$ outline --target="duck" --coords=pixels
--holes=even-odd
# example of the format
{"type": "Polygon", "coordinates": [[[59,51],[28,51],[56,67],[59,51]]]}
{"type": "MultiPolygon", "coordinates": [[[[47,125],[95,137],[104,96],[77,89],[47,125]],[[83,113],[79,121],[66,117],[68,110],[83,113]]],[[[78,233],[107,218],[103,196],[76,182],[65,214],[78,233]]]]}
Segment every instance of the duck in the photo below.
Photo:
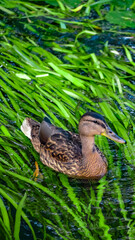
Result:
{"type": "Polygon", "coordinates": [[[103,154],[96,145],[94,139],[95,135],[101,135],[109,138],[112,140],[122,144],[126,143],[126,141],[117,135],[109,126],[106,122],[104,118],[101,114],[94,112],[87,112],[81,116],[78,127],[79,133],[74,133],[70,131],[65,130],[52,124],[49,118],[45,117],[43,121],[40,123],[30,118],[26,118],[23,122],[21,126],[21,131],[30,139],[33,146],[35,150],[39,153],[41,162],[45,165],[49,167],[58,172],[64,173],[70,177],[74,178],[83,179],[98,180],[102,178],[107,172],[108,165],[107,160],[103,154]]]}

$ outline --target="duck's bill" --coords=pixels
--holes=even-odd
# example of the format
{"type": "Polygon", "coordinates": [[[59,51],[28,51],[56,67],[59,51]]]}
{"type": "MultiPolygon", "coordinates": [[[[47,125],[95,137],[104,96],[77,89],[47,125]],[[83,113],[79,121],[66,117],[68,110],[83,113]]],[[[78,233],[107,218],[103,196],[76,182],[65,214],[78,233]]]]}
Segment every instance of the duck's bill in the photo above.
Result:
{"type": "Polygon", "coordinates": [[[120,137],[115,133],[111,130],[112,129],[108,127],[105,131],[106,132],[101,133],[102,136],[105,136],[110,139],[119,143],[125,144],[127,142],[125,140],[120,137]]]}

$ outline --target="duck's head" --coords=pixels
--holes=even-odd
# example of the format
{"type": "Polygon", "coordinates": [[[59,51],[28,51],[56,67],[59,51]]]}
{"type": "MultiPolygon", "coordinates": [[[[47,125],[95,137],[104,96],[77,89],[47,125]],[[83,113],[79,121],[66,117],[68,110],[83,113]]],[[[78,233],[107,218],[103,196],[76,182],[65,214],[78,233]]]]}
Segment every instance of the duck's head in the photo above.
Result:
{"type": "Polygon", "coordinates": [[[79,124],[79,130],[80,136],[90,137],[94,137],[96,135],[102,135],[107,137],[114,141],[121,143],[126,143],[126,141],[118,136],[118,135],[113,132],[106,122],[102,115],[99,114],[94,112],[86,112],[81,118],[79,124]]]}

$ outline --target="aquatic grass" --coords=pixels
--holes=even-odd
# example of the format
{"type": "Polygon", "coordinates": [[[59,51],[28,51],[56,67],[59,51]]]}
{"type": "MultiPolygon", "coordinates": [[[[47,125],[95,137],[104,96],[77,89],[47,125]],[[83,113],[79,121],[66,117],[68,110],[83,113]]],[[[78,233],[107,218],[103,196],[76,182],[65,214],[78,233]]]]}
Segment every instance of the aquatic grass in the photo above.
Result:
{"type": "Polygon", "coordinates": [[[15,221],[14,232],[14,236],[15,240],[16,240],[20,239],[19,235],[20,231],[21,219],[22,212],[22,208],[24,204],[26,197],[26,195],[27,197],[26,192],[19,204],[16,212],[15,221]]]}
{"type": "MultiPolygon", "coordinates": [[[[17,210],[18,207],[18,209],[16,213],[16,218],[14,231],[14,235],[15,239],[19,239],[19,235],[18,237],[19,232],[18,231],[20,227],[20,221],[19,219],[21,215],[24,219],[26,223],[27,223],[31,230],[33,235],[33,239],[36,240],[36,237],[33,229],[29,220],[25,214],[21,210],[22,203],[24,202],[26,195],[24,195],[24,197],[20,203],[19,208],[17,205],[15,201],[9,196],[8,195],[4,190],[0,188],[0,194],[10,202],[17,210]]],[[[11,230],[9,228],[9,220],[8,215],[4,216],[6,217],[6,225],[9,231],[11,232],[11,230]],[[8,226],[7,223],[7,218],[8,220],[8,226]]]]}
{"type": "MultiPolygon", "coordinates": [[[[13,103],[15,107],[15,101],[14,103],[11,99],[12,103],[12,105],[13,103]]],[[[16,108],[17,108],[17,104],[16,105],[15,109],[16,108]]],[[[13,85],[12,82],[11,84],[13,85]]],[[[99,90],[98,93],[99,95],[99,90]]],[[[16,111],[17,110],[19,109],[16,109],[16,111]]],[[[9,82],[9,81],[8,80],[8,82],[9,82]]]]}
{"type": "Polygon", "coordinates": [[[7,210],[1,198],[0,199],[0,208],[3,220],[3,224],[4,224],[6,228],[8,233],[11,234],[11,231],[10,222],[7,210]]]}
{"type": "MultiPolygon", "coordinates": [[[[17,126],[18,130],[16,130],[17,137],[13,140],[17,141],[15,146],[19,146],[23,135],[19,130],[20,125],[25,116],[29,116],[30,112],[33,116],[33,118],[41,120],[47,112],[52,120],[59,126],[66,128],[65,121],[67,118],[70,125],[76,129],[77,118],[73,114],[75,109],[79,109],[77,117],[84,113],[84,109],[97,110],[98,112],[102,112],[110,122],[112,122],[113,127],[120,132],[121,136],[128,140],[128,149],[125,147],[126,156],[128,161],[134,163],[130,153],[134,151],[128,135],[126,133],[126,129],[130,121],[132,125],[134,124],[130,117],[128,110],[126,110],[124,103],[119,99],[123,98],[126,103],[127,99],[124,98],[125,90],[121,84],[123,79],[119,76],[119,80],[111,82],[110,77],[115,79],[115,76],[118,72],[114,74],[107,69],[109,75],[108,76],[107,81],[104,82],[98,70],[89,78],[68,70],[68,72],[79,79],[83,78],[83,88],[69,81],[63,74],[59,74],[56,68],[50,68],[50,58],[43,64],[42,69],[46,67],[49,75],[43,78],[41,77],[36,78],[33,73],[37,74],[38,73],[35,62],[35,57],[29,60],[29,51],[24,48],[24,42],[21,48],[27,55],[27,61],[24,66],[24,60],[26,60],[26,55],[22,58],[21,50],[13,51],[17,48],[12,48],[12,45],[9,46],[11,53],[14,57],[14,61],[19,64],[16,75],[16,66],[11,73],[10,57],[11,56],[6,56],[6,63],[4,63],[4,68],[10,66],[10,68],[5,77],[3,69],[1,70],[4,81],[1,81],[2,91],[2,103],[0,103],[4,118],[4,123],[1,117],[2,128],[1,129],[2,133],[9,139],[9,144],[12,139],[11,135],[15,136],[14,133],[8,130],[7,126],[9,126],[9,117],[13,122],[16,117],[13,129],[17,126]],[[18,75],[20,65],[21,74],[29,69],[28,77],[18,75]],[[94,97],[104,99],[98,103],[94,101],[94,97]],[[60,120],[55,117],[54,112],[61,116],[60,120]],[[97,78],[102,80],[95,84],[97,78]],[[118,106],[121,106],[122,112],[120,111],[118,106]],[[106,93],[106,87],[110,87],[109,88],[106,93]],[[118,90],[120,97],[116,94],[118,90]],[[8,98],[4,96],[6,92],[8,98]],[[77,87],[79,91],[75,91],[77,87]],[[81,104],[77,102],[81,100],[81,104]],[[78,105],[83,104],[83,107],[78,105]],[[83,101],[85,101],[85,107],[83,102],[83,101]],[[34,78],[33,82],[30,81],[34,78]],[[115,100],[118,105],[113,101],[115,100]],[[107,103],[104,98],[108,101],[107,103]]],[[[67,190],[67,195],[76,207],[74,211],[64,202],[50,190],[49,196],[53,197],[59,204],[68,210],[69,214],[73,217],[76,227],[78,224],[83,231],[82,233],[78,229],[78,233],[84,237],[84,232],[86,237],[90,236],[90,240],[94,236],[98,236],[98,233],[103,230],[104,232],[104,239],[111,239],[111,236],[109,232],[109,227],[104,216],[99,204],[103,201],[102,198],[107,185],[104,179],[99,185],[99,189],[97,193],[97,198],[91,195],[93,203],[89,204],[88,210],[84,203],[79,200],[72,190],[72,188],[62,174],[60,179],[67,190]],[[86,222],[80,218],[84,218],[85,214],[88,214],[89,218],[89,228],[95,229],[93,235],[86,228],[86,222]],[[96,217],[90,216],[91,208],[94,203],[96,210],[96,217]],[[94,227],[94,220],[98,221],[98,231],[94,227]]],[[[1,162],[6,169],[4,173],[36,186],[48,194],[47,188],[43,189],[41,184],[35,185],[34,181],[25,178],[27,175],[32,177],[32,169],[28,164],[30,161],[25,153],[25,149],[17,147],[13,154],[14,143],[8,146],[1,140],[2,148],[7,155],[8,153],[10,161],[7,165],[3,159],[1,162]],[[20,167],[24,170],[25,176],[22,176],[20,169],[20,167]],[[13,172],[8,171],[8,167],[12,165],[13,172]]],[[[60,221],[60,217],[54,217],[59,226],[57,229],[52,221],[46,218],[46,222],[52,226],[61,237],[60,228],[64,235],[67,230],[67,226],[62,228],[60,221]]],[[[123,203],[121,192],[117,184],[114,184],[115,193],[117,191],[121,210],[125,219],[126,219],[125,205],[123,203]]],[[[75,58],[70,65],[66,65],[66,69],[75,69],[75,58]]],[[[62,68],[64,69],[64,63],[58,61],[53,65],[58,66],[62,64],[62,68]]],[[[25,141],[23,139],[23,144],[26,145],[26,140],[29,147],[31,145],[25,136],[25,141]]],[[[85,65],[85,72],[89,72],[89,66],[85,65]]],[[[7,179],[7,183],[11,188],[15,188],[7,179]]],[[[29,151],[33,154],[32,158],[37,159],[38,157],[33,155],[34,151],[29,151]]],[[[106,152],[107,146],[107,141],[106,139],[104,148],[106,152]]],[[[98,62],[97,68],[103,71],[103,65],[101,69],[98,62]]],[[[51,212],[55,211],[54,207],[50,205],[51,212]]],[[[17,186],[21,189],[23,186],[23,182],[17,186]]],[[[98,143],[102,148],[103,146],[102,140],[98,143]]],[[[128,100],[129,105],[133,107],[135,106],[128,100]]],[[[96,66],[90,69],[95,72],[96,66]]],[[[96,57],[99,62],[101,57],[96,57]]],[[[40,73],[45,71],[40,68],[40,73]]],[[[132,93],[132,83],[131,85],[131,95],[132,93]]],[[[6,53],[5,47],[3,53],[6,53]]],[[[44,56],[47,56],[46,51],[44,56]]],[[[93,61],[93,58],[88,59],[93,61]]],[[[57,208],[62,211],[60,207],[57,208]]],[[[45,171],[42,172],[46,175],[45,171]]]]}
{"type": "Polygon", "coordinates": [[[83,36],[87,34],[97,34],[102,29],[98,27],[98,21],[103,19],[102,5],[107,1],[99,1],[91,3],[87,1],[84,5],[73,10],[59,0],[60,8],[49,5],[41,6],[36,2],[13,1],[9,3],[5,0],[1,2],[2,10],[8,17],[8,23],[1,23],[2,30],[0,64],[0,138],[0,194],[2,198],[2,215],[0,211],[0,220],[2,232],[7,239],[13,239],[5,225],[9,228],[8,219],[12,233],[17,239],[22,224],[20,220],[21,216],[32,231],[33,236],[36,240],[36,231],[30,221],[37,222],[43,226],[39,230],[42,234],[42,239],[80,239],[109,239],[126,238],[133,239],[134,233],[134,193],[135,189],[133,184],[134,180],[133,170],[135,162],[134,143],[134,131],[135,127],[134,118],[135,105],[134,67],[134,48],[127,46],[123,46],[125,54],[117,56],[110,51],[108,44],[98,55],[94,53],[88,54],[81,42],[83,36]],[[100,136],[96,137],[96,142],[107,158],[109,163],[109,171],[106,177],[100,180],[98,184],[94,183],[84,184],[80,183],[76,180],[72,181],[62,174],[58,174],[41,163],[29,140],[20,130],[21,123],[25,117],[31,117],[38,121],[42,121],[43,117],[47,115],[55,125],[77,132],[77,126],[80,116],[86,111],[95,111],[104,115],[111,128],[128,141],[126,146],[114,144],[100,136]],[[131,194],[130,199],[131,203],[130,207],[131,215],[128,211],[127,196],[124,192],[124,181],[127,177],[129,181],[131,194]],[[44,178],[33,181],[34,160],[37,160],[44,178]],[[7,201],[9,206],[16,209],[16,215],[19,221],[14,231],[15,222],[9,209],[5,209],[7,205],[3,199],[7,201]],[[90,13],[93,7],[101,18],[97,21],[83,17],[90,13]],[[21,27],[18,34],[13,23],[21,27]],[[128,174],[123,177],[125,166],[128,174]],[[61,34],[71,33],[69,38],[61,34]],[[18,11],[13,11],[15,6],[18,11]],[[124,156],[122,164],[121,156],[124,156]]]}
{"type": "Polygon", "coordinates": [[[128,229],[129,227],[128,231],[128,235],[130,240],[133,240],[134,238],[135,230],[134,225],[135,227],[135,221],[132,221],[132,219],[128,225],[128,229]]]}
{"type": "Polygon", "coordinates": [[[5,240],[9,240],[7,239],[12,240],[12,236],[10,234],[7,230],[2,219],[1,218],[0,216],[0,220],[1,228],[0,237],[3,238],[3,236],[5,240]]]}
{"type": "Polygon", "coordinates": [[[68,180],[64,175],[60,174],[60,179],[62,183],[63,186],[66,187],[68,195],[72,201],[73,203],[76,207],[78,211],[81,215],[83,214],[80,203],[79,199],[77,198],[75,193],[74,193],[73,189],[70,185],[68,181],[68,180]]]}
{"type": "MultiPolygon", "coordinates": [[[[8,170],[4,170],[0,165],[0,170],[1,172],[9,174],[9,175],[19,179],[28,183],[40,189],[44,192],[51,196],[52,197],[57,201],[58,201],[61,206],[67,209],[67,210],[74,218],[76,222],[77,220],[78,225],[83,229],[83,235],[85,235],[87,237],[91,236],[91,239],[95,239],[92,236],[90,232],[86,227],[86,223],[82,221],[80,217],[75,214],[72,209],[67,206],[65,202],[54,193],[45,187],[34,181],[32,181],[32,180],[17,174],[9,171],[8,170]]],[[[2,190],[0,188],[0,193],[2,193],[4,195],[2,190]]]]}

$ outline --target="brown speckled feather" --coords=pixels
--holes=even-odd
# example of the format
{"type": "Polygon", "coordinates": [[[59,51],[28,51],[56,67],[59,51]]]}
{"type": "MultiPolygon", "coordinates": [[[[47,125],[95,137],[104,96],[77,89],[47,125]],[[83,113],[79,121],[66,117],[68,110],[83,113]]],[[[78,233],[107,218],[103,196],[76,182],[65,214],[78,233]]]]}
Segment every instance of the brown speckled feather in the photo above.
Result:
{"type": "Polygon", "coordinates": [[[66,131],[62,131],[62,132],[54,134],[49,138],[46,144],[46,151],[48,151],[50,152],[50,156],[54,158],[58,161],[63,161],[61,162],[70,161],[75,158],[81,159],[82,157],[81,147],[81,143],[79,135],[75,134],[71,134],[71,133],[66,131]]]}
{"type": "Polygon", "coordinates": [[[81,143],[79,135],[70,132],[54,126],[50,124],[44,122],[42,123],[40,128],[39,135],[40,140],[42,143],[40,147],[40,157],[42,162],[46,165],[52,168],[57,171],[62,172],[69,175],[73,175],[75,176],[79,170],[82,159],[81,143]],[[47,132],[47,138],[46,135],[46,130],[47,132]],[[49,128],[50,130],[47,129],[49,128]]]}

